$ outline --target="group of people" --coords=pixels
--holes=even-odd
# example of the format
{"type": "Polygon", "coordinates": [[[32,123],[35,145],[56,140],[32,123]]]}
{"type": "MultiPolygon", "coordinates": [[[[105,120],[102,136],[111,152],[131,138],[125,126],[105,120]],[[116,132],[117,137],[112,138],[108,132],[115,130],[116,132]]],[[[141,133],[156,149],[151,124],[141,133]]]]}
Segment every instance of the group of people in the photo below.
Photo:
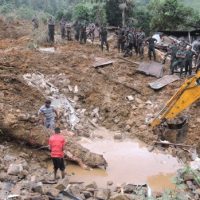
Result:
{"type": "Polygon", "coordinates": [[[195,59],[195,65],[197,66],[197,70],[195,71],[198,71],[200,67],[200,46],[193,50],[192,51],[192,46],[187,44],[186,42],[182,41],[179,43],[178,43],[174,41],[171,45],[168,46],[167,52],[163,61],[163,63],[165,63],[166,57],[169,56],[170,56],[170,70],[171,74],[174,74],[179,68],[180,72],[180,76],[182,76],[184,71],[184,74],[185,76],[190,75],[192,75],[192,68],[194,57],[195,59]]]}

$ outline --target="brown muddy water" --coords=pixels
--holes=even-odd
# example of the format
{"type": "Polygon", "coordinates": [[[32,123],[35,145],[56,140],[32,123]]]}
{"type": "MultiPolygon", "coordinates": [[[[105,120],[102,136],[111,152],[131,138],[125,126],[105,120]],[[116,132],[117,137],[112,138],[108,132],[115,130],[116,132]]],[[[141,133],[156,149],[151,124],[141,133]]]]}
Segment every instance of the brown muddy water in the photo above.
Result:
{"type": "Polygon", "coordinates": [[[137,140],[129,140],[117,141],[112,138],[114,133],[102,128],[100,128],[93,132],[93,136],[100,135],[104,137],[103,139],[99,139],[94,137],[94,139],[82,139],[80,142],[83,146],[96,153],[103,154],[103,155],[108,163],[108,166],[106,170],[101,169],[85,170],[76,165],[68,165],[66,170],[67,174],[71,174],[70,181],[82,181],[88,183],[95,181],[99,187],[105,188],[107,184],[107,181],[113,181],[115,186],[120,185],[124,183],[129,183],[138,185],[141,184],[148,184],[153,191],[161,192],[167,189],[175,189],[175,186],[172,182],[173,177],[178,169],[182,167],[178,160],[170,155],[164,154],[160,152],[149,152],[144,144],[137,140]]]}

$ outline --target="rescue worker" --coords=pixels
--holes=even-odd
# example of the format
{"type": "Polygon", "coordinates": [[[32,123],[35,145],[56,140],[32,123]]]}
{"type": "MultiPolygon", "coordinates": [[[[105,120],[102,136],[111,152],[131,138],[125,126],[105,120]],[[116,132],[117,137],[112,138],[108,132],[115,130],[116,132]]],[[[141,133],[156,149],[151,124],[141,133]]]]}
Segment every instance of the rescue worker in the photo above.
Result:
{"type": "Polygon", "coordinates": [[[81,25],[80,34],[80,44],[86,44],[87,36],[86,30],[86,26],[85,25],[81,25]]]}
{"type": "Polygon", "coordinates": [[[122,28],[119,27],[116,33],[117,37],[117,46],[119,54],[121,52],[123,52],[123,32],[122,28]]]}
{"type": "Polygon", "coordinates": [[[179,49],[176,54],[176,58],[173,64],[172,69],[172,74],[174,74],[174,70],[177,69],[178,69],[179,66],[180,69],[180,78],[183,72],[184,67],[185,69],[185,61],[186,55],[186,51],[185,51],[183,46],[180,46],[179,49]]]}
{"type": "Polygon", "coordinates": [[[76,21],[74,25],[75,35],[75,40],[79,41],[80,37],[80,33],[81,25],[79,22],[80,21],[76,21]]]}
{"type": "Polygon", "coordinates": [[[57,112],[51,104],[51,100],[46,100],[45,103],[45,105],[41,106],[41,107],[38,112],[38,114],[40,118],[40,122],[43,123],[46,128],[53,129],[55,128],[55,115],[58,119],[58,114],[57,112]]]}
{"type": "Polygon", "coordinates": [[[188,72],[189,75],[192,75],[192,66],[193,56],[197,55],[196,54],[193,50],[192,52],[192,46],[189,46],[186,51],[185,67],[185,75],[186,77],[188,72]]]}
{"type": "Polygon", "coordinates": [[[65,39],[66,29],[65,31],[66,21],[64,17],[63,16],[60,22],[61,38],[64,39],[65,39]]]}
{"type": "Polygon", "coordinates": [[[33,30],[40,28],[39,27],[39,21],[37,17],[35,15],[32,20],[33,30]]]}
{"type": "Polygon", "coordinates": [[[54,39],[55,29],[55,23],[52,17],[50,17],[48,23],[48,31],[49,41],[50,43],[54,43],[54,39]]]}
{"type": "Polygon", "coordinates": [[[106,50],[109,51],[109,45],[107,40],[108,32],[105,26],[103,27],[102,27],[99,34],[101,43],[101,48],[103,52],[103,47],[105,43],[106,46],[106,50]]]}
{"type": "Polygon", "coordinates": [[[139,32],[137,34],[137,46],[138,50],[137,50],[139,54],[142,59],[144,58],[144,45],[145,33],[143,31],[139,30],[139,32]]]}
{"type": "Polygon", "coordinates": [[[65,176],[65,169],[64,156],[64,152],[65,140],[64,136],[60,135],[60,128],[55,128],[55,132],[49,139],[49,148],[51,152],[51,156],[54,168],[54,180],[56,180],[57,176],[57,170],[60,169],[62,178],[66,177],[65,176]]]}
{"type": "Polygon", "coordinates": [[[158,40],[152,37],[151,37],[145,41],[148,43],[148,56],[151,61],[152,55],[153,52],[154,61],[156,61],[156,55],[155,48],[155,44],[157,41],[158,40]]]}
{"type": "Polygon", "coordinates": [[[68,24],[66,26],[67,35],[67,39],[68,41],[72,41],[72,35],[71,30],[71,26],[72,25],[68,24]]]}
{"type": "Polygon", "coordinates": [[[95,34],[95,28],[96,28],[95,24],[90,24],[89,29],[89,33],[88,31],[87,37],[91,39],[92,43],[94,42],[95,34]]]}
{"type": "Polygon", "coordinates": [[[132,56],[132,52],[134,39],[133,37],[134,37],[132,32],[128,30],[127,33],[126,44],[126,48],[125,52],[124,57],[131,56],[132,56]]]}

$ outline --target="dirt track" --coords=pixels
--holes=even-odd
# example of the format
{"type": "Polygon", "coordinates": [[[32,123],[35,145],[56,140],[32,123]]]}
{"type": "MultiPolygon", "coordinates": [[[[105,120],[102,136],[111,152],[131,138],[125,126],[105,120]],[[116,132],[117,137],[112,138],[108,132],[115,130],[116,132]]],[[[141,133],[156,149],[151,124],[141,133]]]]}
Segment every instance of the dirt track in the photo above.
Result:
{"type": "MultiPolygon", "coordinates": [[[[77,109],[86,108],[85,116],[93,120],[98,124],[112,130],[121,130],[125,135],[138,138],[150,144],[156,137],[144,121],[149,117],[153,117],[161,109],[164,104],[174,93],[178,87],[182,84],[184,80],[179,81],[169,85],[160,91],[156,92],[152,90],[148,87],[148,83],[157,78],[147,76],[140,74],[136,71],[137,66],[118,59],[119,55],[116,50],[111,48],[111,52],[101,52],[99,48],[90,44],[81,45],[74,41],[64,44],[55,45],[56,50],[55,53],[45,53],[28,47],[32,41],[31,36],[27,35],[18,39],[4,39],[0,41],[0,94],[1,98],[0,103],[0,108],[2,113],[8,112],[8,110],[17,110],[34,115],[44,100],[44,97],[35,90],[26,85],[22,76],[26,73],[40,72],[49,77],[53,76],[52,82],[56,86],[68,97],[77,101],[77,109]],[[95,69],[92,67],[95,57],[101,57],[111,59],[115,61],[113,65],[110,65],[100,69],[95,69]],[[56,78],[60,74],[64,74],[66,78],[70,81],[70,84],[73,88],[77,84],[79,92],[75,94],[68,89],[69,83],[64,80],[60,80],[56,78]],[[99,117],[92,117],[92,111],[98,107],[99,109],[99,117]],[[134,97],[134,101],[128,101],[125,97],[131,95],[134,97]]],[[[200,140],[198,126],[200,110],[196,103],[185,112],[191,116],[190,127],[187,139],[185,143],[190,144],[199,144],[200,140]]],[[[81,129],[82,132],[88,130],[84,125],[81,129]]],[[[4,121],[4,115],[1,115],[1,121],[4,121]]],[[[0,32],[1,36],[6,34],[4,32],[0,32]]],[[[140,61],[134,57],[130,59],[140,61]]],[[[28,123],[26,128],[28,129],[28,123]]]]}

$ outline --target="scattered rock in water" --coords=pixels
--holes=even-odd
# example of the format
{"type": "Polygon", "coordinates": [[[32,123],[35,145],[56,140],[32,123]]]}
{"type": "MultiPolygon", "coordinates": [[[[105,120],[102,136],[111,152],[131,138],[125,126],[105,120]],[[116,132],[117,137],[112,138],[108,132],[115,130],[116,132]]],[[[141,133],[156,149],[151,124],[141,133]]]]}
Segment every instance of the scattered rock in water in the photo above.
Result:
{"type": "Polygon", "coordinates": [[[123,137],[122,133],[115,133],[114,135],[114,139],[117,140],[121,140],[123,137]]]}
{"type": "Polygon", "coordinates": [[[98,200],[108,200],[110,196],[110,190],[108,189],[98,189],[96,193],[95,194],[95,198],[98,200]]]}

